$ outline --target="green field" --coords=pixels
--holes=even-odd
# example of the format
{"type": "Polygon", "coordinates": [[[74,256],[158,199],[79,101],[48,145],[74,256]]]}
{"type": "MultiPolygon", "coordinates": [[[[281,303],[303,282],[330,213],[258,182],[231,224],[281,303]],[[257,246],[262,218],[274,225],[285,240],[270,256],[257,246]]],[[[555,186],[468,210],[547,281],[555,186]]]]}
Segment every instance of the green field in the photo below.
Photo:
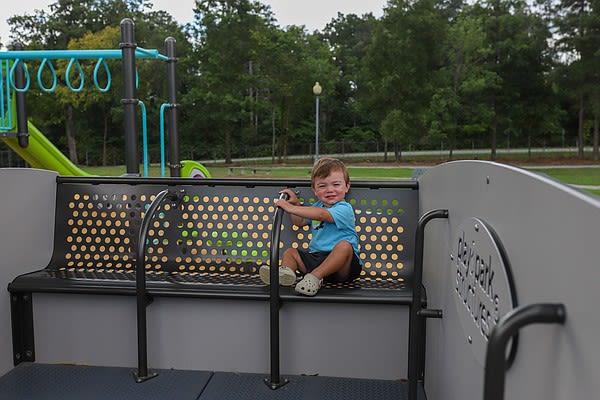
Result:
{"type": "MultiPolygon", "coordinates": [[[[211,165],[207,166],[214,178],[237,178],[270,179],[286,178],[299,179],[309,179],[311,165],[295,166],[258,164],[232,167],[217,165],[211,165]]],[[[553,168],[531,168],[530,170],[537,173],[545,174],[564,183],[589,186],[595,188],[584,188],[588,192],[600,196],[600,165],[593,167],[553,168]]],[[[349,172],[352,179],[361,180],[384,180],[407,179],[411,177],[413,173],[414,167],[349,165],[349,172]]],[[[96,175],[117,176],[125,174],[125,166],[111,166],[109,167],[92,167],[84,168],[89,172],[96,175]]],[[[160,176],[160,169],[155,166],[151,166],[149,176],[160,176]]]]}

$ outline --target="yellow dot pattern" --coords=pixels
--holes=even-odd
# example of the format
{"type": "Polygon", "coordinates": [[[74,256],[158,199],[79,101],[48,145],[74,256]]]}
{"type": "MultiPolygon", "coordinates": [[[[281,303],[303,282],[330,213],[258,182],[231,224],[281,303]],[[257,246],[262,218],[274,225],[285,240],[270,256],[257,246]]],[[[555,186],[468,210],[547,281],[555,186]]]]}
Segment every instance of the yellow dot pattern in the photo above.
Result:
{"type": "MultiPolygon", "coordinates": [[[[270,263],[271,235],[275,207],[274,200],[278,195],[278,187],[246,187],[186,185],[184,197],[179,204],[164,202],[155,214],[148,231],[144,264],[149,280],[173,280],[186,283],[247,284],[260,284],[256,275],[261,265],[270,263]]],[[[51,265],[62,274],[76,273],[81,277],[96,279],[133,279],[136,262],[137,241],[142,218],[155,197],[164,187],[157,185],[127,185],[107,184],[91,185],[64,184],[59,186],[55,251],[51,265]]],[[[365,265],[359,279],[343,287],[382,286],[402,283],[412,266],[412,246],[416,216],[416,196],[406,205],[391,195],[391,189],[380,190],[353,188],[347,198],[355,210],[356,228],[361,244],[361,259],[365,265]]],[[[279,247],[279,260],[286,248],[308,249],[311,233],[307,226],[299,228],[292,225],[288,216],[284,215],[279,247]]],[[[301,188],[303,193],[313,194],[309,187],[301,188]]],[[[309,204],[315,199],[301,198],[309,204]]]]}

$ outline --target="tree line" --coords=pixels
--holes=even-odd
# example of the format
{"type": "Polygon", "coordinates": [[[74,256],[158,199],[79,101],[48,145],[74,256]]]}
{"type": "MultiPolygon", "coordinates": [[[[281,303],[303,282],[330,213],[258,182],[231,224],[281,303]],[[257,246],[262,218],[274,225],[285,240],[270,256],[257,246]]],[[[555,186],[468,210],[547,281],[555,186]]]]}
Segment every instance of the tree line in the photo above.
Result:
{"type": "MultiPolygon", "coordinates": [[[[488,147],[494,160],[498,147],[577,146],[579,158],[585,158],[584,146],[593,146],[591,157],[598,161],[600,118],[600,2],[587,0],[480,0],[465,2],[458,0],[389,0],[381,17],[339,13],[323,30],[310,32],[303,26],[279,26],[270,7],[254,0],[196,0],[193,23],[179,25],[168,12],[152,10],[152,2],[145,0],[58,0],[46,11],[10,17],[11,41],[20,40],[27,49],[78,49],[119,48],[119,22],[126,17],[134,20],[137,46],[162,50],[165,37],[172,36],[177,40],[179,133],[182,155],[197,159],[224,158],[227,162],[238,156],[269,156],[278,160],[290,155],[311,152],[315,137],[315,96],[311,90],[317,80],[324,89],[320,97],[320,138],[323,143],[344,143],[347,149],[364,150],[374,142],[399,160],[404,150],[439,148],[440,143],[451,153],[456,148],[488,147]]],[[[114,89],[102,94],[91,85],[76,94],[63,85],[68,59],[55,64],[60,83],[55,93],[44,93],[33,84],[27,98],[30,119],[75,162],[81,163],[84,156],[92,164],[122,163],[124,144],[120,61],[108,61],[114,89]]],[[[159,105],[167,101],[165,64],[151,60],[138,60],[139,87],[138,96],[147,105],[150,148],[158,155],[159,105]]],[[[95,64],[81,60],[82,68],[89,80],[95,64]]],[[[46,67],[41,79],[50,80],[46,67]]]]}

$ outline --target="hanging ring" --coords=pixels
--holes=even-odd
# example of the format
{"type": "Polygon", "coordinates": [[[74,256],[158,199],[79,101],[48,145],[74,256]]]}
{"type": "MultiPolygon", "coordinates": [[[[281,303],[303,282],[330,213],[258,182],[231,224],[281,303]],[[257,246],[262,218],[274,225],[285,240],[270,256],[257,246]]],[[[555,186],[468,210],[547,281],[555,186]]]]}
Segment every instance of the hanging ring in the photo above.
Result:
{"type": "Polygon", "coordinates": [[[104,58],[99,58],[94,69],[93,77],[95,86],[100,92],[105,93],[109,91],[111,86],[112,80],[110,70],[108,64],[104,58]],[[103,66],[106,73],[106,77],[107,81],[105,86],[101,87],[98,81],[98,74],[100,70],[101,65],[103,66]]]}
{"type": "Polygon", "coordinates": [[[38,70],[37,77],[38,86],[39,86],[41,90],[47,93],[51,93],[54,92],[57,86],[57,78],[56,71],[51,61],[46,58],[44,58],[38,70]],[[42,79],[43,71],[47,65],[52,75],[52,83],[50,87],[45,86],[42,79]]]}
{"type": "Polygon", "coordinates": [[[27,66],[21,59],[16,59],[11,68],[9,76],[10,80],[10,84],[13,89],[17,92],[25,92],[29,89],[30,85],[30,77],[27,66]],[[20,88],[16,87],[14,76],[17,66],[21,63],[23,67],[25,78],[25,82],[24,87],[20,88]]]}
{"type": "Polygon", "coordinates": [[[72,91],[77,93],[82,91],[85,83],[85,78],[83,70],[78,60],[74,58],[72,58],[69,63],[66,71],[65,78],[68,88],[72,91]],[[78,87],[74,87],[71,83],[70,77],[72,66],[76,64],[80,80],[80,83],[78,87]]]}

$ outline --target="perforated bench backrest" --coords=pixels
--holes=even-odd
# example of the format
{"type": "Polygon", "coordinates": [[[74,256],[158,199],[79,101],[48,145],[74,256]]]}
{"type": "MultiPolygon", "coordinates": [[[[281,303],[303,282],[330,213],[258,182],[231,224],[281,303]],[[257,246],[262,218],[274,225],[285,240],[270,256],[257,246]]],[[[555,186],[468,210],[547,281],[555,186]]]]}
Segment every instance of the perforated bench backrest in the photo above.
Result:
{"type": "MultiPolygon", "coordinates": [[[[158,211],[148,233],[146,267],[153,274],[192,274],[201,273],[235,275],[256,274],[258,266],[269,262],[270,240],[274,211],[274,201],[282,187],[292,187],[299,190],[306,203],[311,204],[315,198],[308,182],[294,181],[229,181],[152,180],[59,178],[57,201],[54,251],[49,269],[105,273],[133,271],[139,231],[143,215],[158,192],[168,187],[185,190],[185,195],[178,207],[167,203],[158,211]]],[[[369,280],[401,281],[412,274],[414,232],[418,215],[418,193],[413,183],[384,184],[378,185],[354,182],[347,199],[355,208],[357,229],[361,242],[364,267],[362,278],[369,280]]],[[[283,222],[280,248],[294,247],[307,248],[311,236],[308,227],[300,228],[292,227],[288,215],[283,222]]]]}

